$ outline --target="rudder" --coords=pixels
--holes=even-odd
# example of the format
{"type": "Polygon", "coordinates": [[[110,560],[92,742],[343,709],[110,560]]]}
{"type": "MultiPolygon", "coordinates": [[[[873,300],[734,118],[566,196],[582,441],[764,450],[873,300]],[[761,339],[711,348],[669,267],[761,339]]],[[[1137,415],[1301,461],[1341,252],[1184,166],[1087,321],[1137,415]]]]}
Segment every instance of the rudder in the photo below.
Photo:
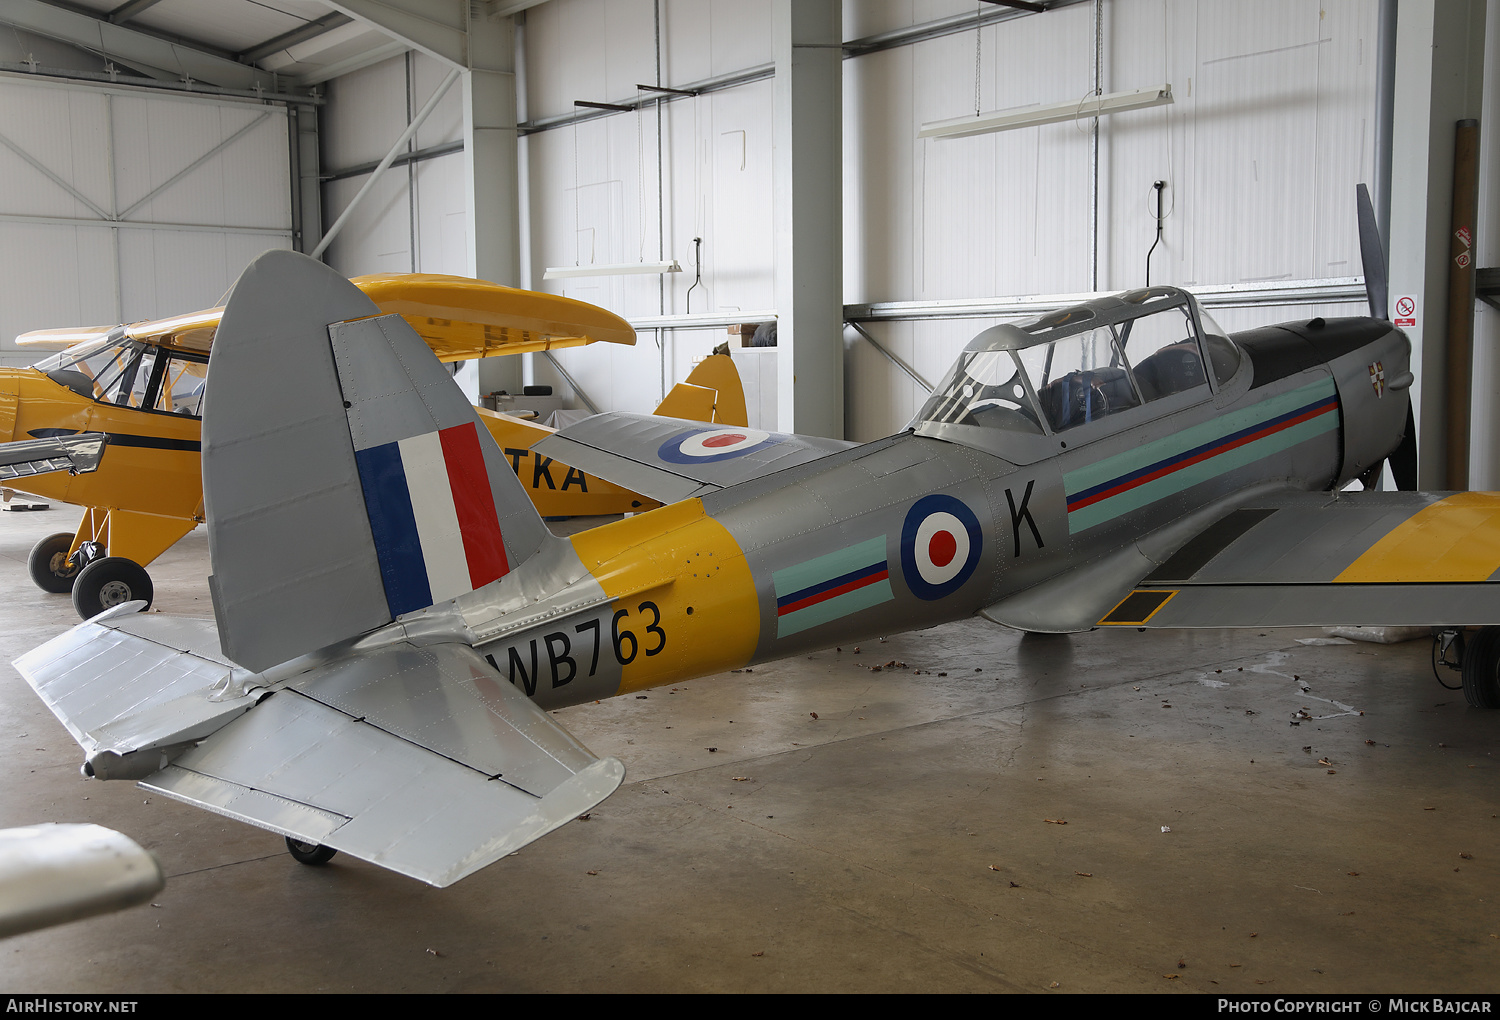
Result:
{"type": "Polygon", "coordinates": [[[502,575],[537,551],[551,537],[467,400],[431,351],[399,316],[383,315],[357,288],[324,265],[297,253],[271,250],[255,260],[236,283],[215,340],[203,432],[204,496],[214,574],[210,585],[225,654],[256,671],[379,627],[394,617],[454,596],[502,575]]]}

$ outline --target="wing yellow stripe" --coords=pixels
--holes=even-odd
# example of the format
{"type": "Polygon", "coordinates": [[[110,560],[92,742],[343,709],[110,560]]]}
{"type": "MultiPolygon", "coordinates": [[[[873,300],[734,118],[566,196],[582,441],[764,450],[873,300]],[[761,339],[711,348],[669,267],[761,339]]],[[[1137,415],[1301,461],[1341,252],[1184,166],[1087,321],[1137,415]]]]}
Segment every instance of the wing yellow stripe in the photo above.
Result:
{"type": "Polygon", "coordinates": [[[1452,495],[1417,512],[1385,535],[1335,578],[1336,583],[1440,582],[1470,582],[1486,580],[1500,568],[1500,493],[1465,492],[1452,495]]]}

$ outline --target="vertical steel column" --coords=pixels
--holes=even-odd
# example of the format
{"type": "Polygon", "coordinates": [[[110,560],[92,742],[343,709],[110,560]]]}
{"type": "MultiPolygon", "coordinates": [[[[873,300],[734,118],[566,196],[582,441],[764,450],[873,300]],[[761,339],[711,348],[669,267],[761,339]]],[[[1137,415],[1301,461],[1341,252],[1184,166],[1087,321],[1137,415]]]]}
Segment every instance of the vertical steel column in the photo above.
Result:
{"type": "Polygon", "coordinates": [[[775,291],[778,315],[778,429],[841,439],[844,432],[844,384],[842,323],[842,12],[839,0],[773,0],[772,33],[774,64],[773,217],[775,228],[775,291]]]}
{"type": "MultiPolygon", "coordinates": [[[[468,67],[463,76],[463,104],[466,178],[469,219],[468,244],[468,274],[474,277],[513,287],[525,286],[520,277],[520,230],[514,27],[512,17],[492,17],[484,13],[484,5],[468,4],[468,67]]],[[[521,367],[517,358],[488,358],[479,361],[479,392],[484,393],[499,391],[520,392],[521,367]]]]}
{"type": "Polygon", "coordinates": [[[1486,6],[1482,0],[1401,0],[1397,38],[1392,137],[1390,256],[1390,293],[1394,303],[1407,296],[1415,300],[1415,324],[1405,328],[1413,346],[1412,367],[1418,383],[1410,389],[1417,421],[1419,489],[1448,489],[1445,418],[1446,336],[1450,310],[1448,294],[1455,124],[1461,119],[1481,117],[1486,6]]]}
{"type": "Polygon", "coordinates": [[[1377,27],[1376,94],[1373,165],[1374,203],[1377,223],[1387,264],[1390,260],[1389,238],[1390,234],[1391,194],[1392,122],[1395,99],[1395,80],[1398,0],[1380,0],[1377,27]]]}
{"type": "Polygon", "coordinates": [[[1447,475],[1446,488],[1460,490],[1469,489],[1469,476],[1475,275],[1474,259],[1478,196],[1479,122],[1471,118],[1457,122],[1454,141],[1448,299],[1446,387],[1447,475]]]}

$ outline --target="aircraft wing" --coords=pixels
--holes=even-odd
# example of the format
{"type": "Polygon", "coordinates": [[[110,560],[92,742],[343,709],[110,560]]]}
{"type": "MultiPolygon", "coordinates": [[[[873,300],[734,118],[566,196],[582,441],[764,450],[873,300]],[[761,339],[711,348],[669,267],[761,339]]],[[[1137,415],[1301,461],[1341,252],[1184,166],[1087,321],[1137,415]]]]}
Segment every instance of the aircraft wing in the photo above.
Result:
{"type": "Polygon", "coordinates": [[[59,471],[68,471],[75,474],[94,472],[98,467],[108,441],[105,433],[83,433],[79,434],[0,443],[0,480],[6,481],[59,471]]]}
{"type": "Polygon", "coordinates": [[[826,456],[858,445],[850,442],[767,432],[742,426],[711,425],[651,415],[608,413],[591,417],[544,438],[532,450],[667,504],[702,494],[826,456]]]}
{"type": "Polygon", "coordinates": [[[1372,492],[1284,493],[1248,501],[1162,548],[1146,551],[1136,546],[1035,589],[1035,612],[1072,627],[1026,626],[1020,595],[983,611],[986,618],[1026,629],[1085,629],[1091,625],[1172,628],[1307,626],[1485,626],[1500,616],[1500,495],[1489,493],[1372,492]]]}
{"type": "MultiPolygon", "coordinates": [[[[594,305],[557,295],[521,290],[470,278],[430,274],[375,274],[351,279],[383,312],[400,314],[445,363],[503,354],[535,352],[602,342],[632,345],[637,341],[633,328],[622,318],[594,305]]],[[[205,353],[210,351],[224,308],[220,307],[127,325],[38,330],[17,335],[17,345],[59,350],[89,340],[103,338],[121,327],[130,339],[205,353]]]]}
{"type": "Polygon", "coordinates": [[[294,659],[279,680],[240,669],[221,656],[214,621],[136,615],[130,603],[74,628],[17,660],[16,667],[81,744],[96,775],[139,779],[146,789],[301,840],[326,845],[442,888],[585,813],[619,786],[624,769],[614,758],[598,759],[466,645],[394,643],[336,663],[294,659]]]}

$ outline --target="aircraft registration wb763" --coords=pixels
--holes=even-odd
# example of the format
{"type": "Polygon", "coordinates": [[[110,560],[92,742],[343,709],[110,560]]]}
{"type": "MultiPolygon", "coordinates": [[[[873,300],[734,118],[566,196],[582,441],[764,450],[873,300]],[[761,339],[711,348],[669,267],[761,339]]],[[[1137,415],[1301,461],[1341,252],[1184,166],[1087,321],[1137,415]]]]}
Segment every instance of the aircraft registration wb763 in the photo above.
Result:
{"type": "MultiPolygon", "coordinates": [[[[117,326],[34,331],[16,338],[21,346],[67,346],[64,350],[26,369],[0,369],[0,478],[27,491],[81,505],[87,509],[75,531],[47,536],[33,549],[28,567],[35,584],[48,592],[69,593],[84,619],[123,601],[153,599],[153,586],[145,567],[203,520],[200,464],[200,414],[209,357],[222,307],[158,320],[117,326]]],[[[636,334],[626,321],[603,309],[565,297],[513,289],[479,280],[430,274],[380,274],[352,280],[384,312],[401,314],[444,363],[503,354],[545,351],[597,342],[635,344],[636,334]]],[[[571,466],[532,455],[529,448],[552,430],[510,415],[480,411],[483,422],[504,451],[542,515],[555,516],[611,514],[655,507],[657,503],[594,478],[571,466]]],[[[746,423],[743,393],[729,357],[711,356],[668,394],[656,413],[736,424],[746,423]]]]}
{"type": "MultiPolygon", "coordinates": [[[[905,432],[867,445],[617,413],[586,419],[539,444],[668,504],[564,539],[550,534],[470,406],[414,332],[323,266],[291,252],[268,252],[249,267],[231,292],[210,371],[203,462],[215,620],[183,620],[116,607],[23,656],[15,665],[86,750],[85,774],[120,780],[283,834],[296,859],[318,864],[339,850],[444,887],[591,809],[623,781],[623,765],[588,752],[547,711],[833,645],[978,616],[1022,630],[1354,624],[1488,625],[1500,620],[1496,496],[1339,491],[1348,480],[1375,473],[1406,432],[1409,342],[1378,318],[1300,321],[1226,336],[1183,290],[1154,286],[980,332],[905,432]]],[[[1495,653],[1471,648],[1474,696],[1498,703],[1495,653]]]]}

